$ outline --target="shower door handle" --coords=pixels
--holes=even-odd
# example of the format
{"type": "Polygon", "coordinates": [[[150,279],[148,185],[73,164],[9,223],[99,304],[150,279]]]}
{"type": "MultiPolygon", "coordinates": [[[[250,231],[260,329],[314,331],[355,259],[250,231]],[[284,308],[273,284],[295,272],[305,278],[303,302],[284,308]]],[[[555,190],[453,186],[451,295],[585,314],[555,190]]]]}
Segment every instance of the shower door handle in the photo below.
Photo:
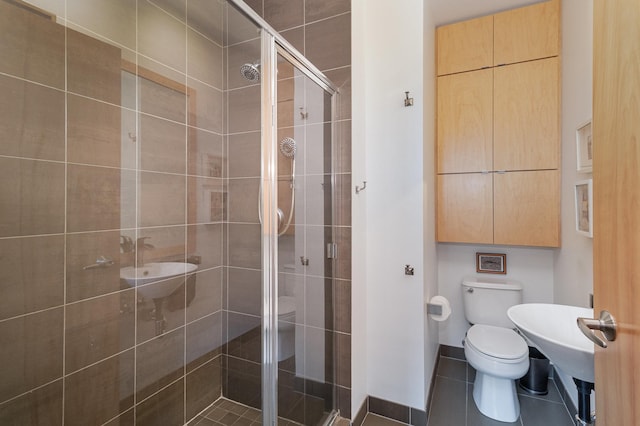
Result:
{"type": "Polygon", "coordinates": [[[337,258],[337,244],[335,243],[328,243],[327,246],[327,259],[333,259],[337,258]]]}

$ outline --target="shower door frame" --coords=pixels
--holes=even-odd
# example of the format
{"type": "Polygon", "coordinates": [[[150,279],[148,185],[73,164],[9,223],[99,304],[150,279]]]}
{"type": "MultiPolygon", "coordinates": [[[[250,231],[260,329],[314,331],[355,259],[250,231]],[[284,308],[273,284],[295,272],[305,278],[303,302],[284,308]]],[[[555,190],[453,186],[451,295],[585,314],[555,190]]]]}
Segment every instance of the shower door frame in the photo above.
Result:
{"type": "MultiPolygon", "coordinates": [[[[278,198],[277,185],[278,171],[277,154],[278,150],[277,133],[277,59],[279,54],[311,80],[331,95],[331,161],[332,241],[335,242],[335,222],[336,214],[335,175],[336,124],[338,100],[338,88],[318,69],[252,9],[241,0],[228,0],[260,28],[261,48],[261,190],[260,206],[262,221],[261,235],[262,281],[262,324],[261,329],[262,349],[262,426],[276,426],[278,417],[278,338],[277,334],[278,318],[277,306],[278,294],[278,218],[276,213],[278,198]]],[[[335,280],[335,265],[333,265],[332,280],[335,280]]],[[[335,407],[332,414],[336,413],[335,407]]]]}

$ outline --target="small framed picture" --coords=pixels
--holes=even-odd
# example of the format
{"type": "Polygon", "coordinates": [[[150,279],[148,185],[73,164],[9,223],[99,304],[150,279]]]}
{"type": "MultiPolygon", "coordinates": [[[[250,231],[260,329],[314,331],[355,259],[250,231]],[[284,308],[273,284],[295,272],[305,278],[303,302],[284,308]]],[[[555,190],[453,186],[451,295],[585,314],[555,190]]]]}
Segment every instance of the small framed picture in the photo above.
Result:
{"type": "Polygon", "coordinates": [[[593,238],[593,200],[592,179],[587,179],[589,180],[580,181],[575,184],[575,198],[576,220],[576,231],[580,234],[593,238]]]}
{"type": "Polygon", "coordinates": [[[592,172],[593,155],[592,134],[592,130],[591,121],[588,121],[577,128],[576,133],[577,155],[577,171],[583,173],[588,173],[592,172]]]}
{"type": "Polygon", "coordinates": [[[506,261],[506,254],[486,253],[476,253],[476,270],[478,273],[507,274],[506,261]]]}

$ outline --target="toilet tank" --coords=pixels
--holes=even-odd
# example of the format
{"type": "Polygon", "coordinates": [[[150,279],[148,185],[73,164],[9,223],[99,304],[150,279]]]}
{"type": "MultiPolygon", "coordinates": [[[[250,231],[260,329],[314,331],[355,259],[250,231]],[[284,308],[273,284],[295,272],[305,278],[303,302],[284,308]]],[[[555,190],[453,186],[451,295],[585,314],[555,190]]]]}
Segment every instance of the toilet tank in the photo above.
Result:
{"type": "Polygon", "coordinates": [[[462,282],[463,302],[465,315],[466,319],[472,324],[480,324],[491,325],[509,328],[515,328],[515,326],[507,316],[507,311],[509,307],[522,303],[522,284],[514,280],[510,280],[493,278],[484,278],[475,277],[466,277],[462,282]]]}

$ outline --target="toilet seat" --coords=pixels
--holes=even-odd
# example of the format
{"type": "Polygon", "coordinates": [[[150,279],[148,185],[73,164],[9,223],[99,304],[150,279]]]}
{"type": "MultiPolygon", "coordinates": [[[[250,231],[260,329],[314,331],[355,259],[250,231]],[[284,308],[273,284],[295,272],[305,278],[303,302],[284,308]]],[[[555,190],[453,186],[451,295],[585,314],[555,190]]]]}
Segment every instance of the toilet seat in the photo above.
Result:
{"type": "Polygon", "coordinates": [[[281,319],[295,315],[296,307],[295,302],[295,298],[290,296],[279,296],[278,299],[278,317],[281,319]]]}
{"type": "Polygon", "coordinates": [[[528,357],[528,347],[524,339],[514,331],[506,328],[487,325],[482,325],[476,324],[469,329],[465,340],[467,344],[481,354],[498,359],[505,363],[520,362],[524,357],[528,357]]]}
{"type": "Polygon", "coordinates": [[[277,301],[278,317],[278,326],[277,330],[278,342],[278,348],[277,352],[278,356],[278,362],[283,361],[291,357],[295,354],[296,346],[295,330],[296,328],[296,301],[295,297],[289,296],[280,296],[277,301]]]}
{"type": "Polygon", "coordinates": [[[508,328],[477,324],[470,328],[464,341],[464,350],[467,361],[476,371],[473,392],[473,399],[479,411],[486,416],[502,422],[515,422],[520,414],[520,408],[515,386],[515,380],[523,376],[529,368],[528,347],[524,339],[513,330],[508,328]]]}

